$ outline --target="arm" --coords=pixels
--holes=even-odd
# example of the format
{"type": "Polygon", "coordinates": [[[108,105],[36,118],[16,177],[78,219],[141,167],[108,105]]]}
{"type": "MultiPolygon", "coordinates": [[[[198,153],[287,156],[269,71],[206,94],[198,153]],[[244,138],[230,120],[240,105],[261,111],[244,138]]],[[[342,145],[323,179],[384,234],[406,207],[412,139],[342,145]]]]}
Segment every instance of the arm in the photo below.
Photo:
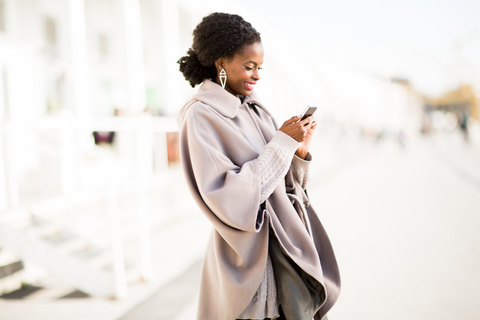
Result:
{"type": "Polygon", "coordinates": [[[306,132],[305,139],[300,144],[296,152],[292,163],[293,169],[293,173],[295,178],[301,185],[304,190],[308,182],[309,172],[309,165],[312,158],[311,154],[308,151],[312,142],[314,133],[316,128],[316,122],[313,116],[308,118],[311,124],[306,132]]]}
{"type": "Polygon", "coordinates": [[[273,192],[278,185],[284,178],[292,162],[293,155],[297,149],[299,144],[297,141],[281,131],[277,131],[273,138],[265,147],[264,151],[259,155],[258,159],[260,167],[261,185],[261,190],[260,203],[266,200],[273,192]]]}
{"type": "MultiPolygon", "coordinates": [[[[258,159],[260,163],[261,179],[262,183],[261,188],[261,202],[265,201],[272,193],[285,176],[292,163],[292,157],[294,152],[297,154],[294,159],[292,164],[296,163],[295,158],[298,158],[298,154],[306,153],[302,158],[311,157],[308,151],[314,131],[315,123],[311,117],[297,123],[301,116],[295,116],[288,120],[281,126],[272,139],[266,146],[263,152],[259,155],[258,159]]],[[[302,186],[308,164],[302,164],[307,161],[297,160],[301,162],[296,166],[301,172],[301,181],[302,186]]],[[[305,180],[305,185],[308,178],[308,174],[305,180]]]]}
{"type": "Polygon", "coordinates": [[[307,156],[303,159],[302,159],[295,155],[295,156],[292,163],[293,173],[295,178],[301,185],[303,189],[306,189],[307,183],[308,183],[309,171],[310,162],[312,158],[311,154],[307,152],[307,156]]]}

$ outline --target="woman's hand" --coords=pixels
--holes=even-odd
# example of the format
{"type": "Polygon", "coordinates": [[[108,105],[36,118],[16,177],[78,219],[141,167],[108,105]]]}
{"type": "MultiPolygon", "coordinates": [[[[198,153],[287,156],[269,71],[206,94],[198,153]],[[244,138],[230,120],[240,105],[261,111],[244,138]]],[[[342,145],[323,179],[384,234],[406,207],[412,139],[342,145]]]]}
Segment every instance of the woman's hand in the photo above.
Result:
{"type": "Polygon", "coordinates": [[[309,150],[311,143],[313,139],[313,135],[317,124],[313,117],[313,116],[306,118],[310,120],[310,124],[306,126],[307,130],[304,141],[302,142],[301,143],[295,154],[301,159],[305,159],[309,150]]]}
{"type": "MultiPolygon", "coordinates": [[[[312,122],[311,120],[314,119],[311,116],[301,121],[296,122],[301,119],[301,116],[294,116],[288,120],[284,122],[284,124],[278,129],[288,135],[294,139],[301,144],[299,149],[307,147],[306,149],[305,156],[311,143],[311,136],[307,133],[311,130],[312,122]],[[305,143],[308,136],[308,143],[306,146],[305,143]]],[[[312,131],[310,135],[314,133],[312,131]]]]}

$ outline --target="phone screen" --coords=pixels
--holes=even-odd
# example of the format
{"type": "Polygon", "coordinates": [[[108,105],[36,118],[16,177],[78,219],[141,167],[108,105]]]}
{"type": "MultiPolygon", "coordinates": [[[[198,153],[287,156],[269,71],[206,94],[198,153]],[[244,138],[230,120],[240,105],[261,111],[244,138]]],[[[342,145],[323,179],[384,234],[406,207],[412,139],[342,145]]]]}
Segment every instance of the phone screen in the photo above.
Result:
{"type": "Polygon", "coordinates": [[[317,108],[318,107],[312,106],[308,106],[303,113],[302,118],[296,122],[301,121],[314,114],[317,108]]]}

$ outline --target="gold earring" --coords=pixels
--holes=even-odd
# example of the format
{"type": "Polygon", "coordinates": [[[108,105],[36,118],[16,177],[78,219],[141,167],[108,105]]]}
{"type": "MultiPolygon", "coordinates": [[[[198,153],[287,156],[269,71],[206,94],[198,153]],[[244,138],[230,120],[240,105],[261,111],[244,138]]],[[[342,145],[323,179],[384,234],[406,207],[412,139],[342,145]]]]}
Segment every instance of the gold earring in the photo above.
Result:
{"type": "Polygon", "coordinates": [[[222,67],[222,69],[219,74],[219,78],[221,83],[222,88],[225,88],[226,80],[227,80],[227,76],[226,72],[222,67]]]}

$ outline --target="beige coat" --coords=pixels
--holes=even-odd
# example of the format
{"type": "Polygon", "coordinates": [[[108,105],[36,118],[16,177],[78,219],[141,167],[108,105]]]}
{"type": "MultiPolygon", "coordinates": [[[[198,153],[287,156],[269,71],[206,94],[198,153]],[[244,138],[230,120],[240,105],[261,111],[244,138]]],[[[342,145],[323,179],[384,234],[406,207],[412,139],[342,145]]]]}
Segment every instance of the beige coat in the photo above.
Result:
{"type": "MultiPolygon", "coordinates": [[[[197,320],[234,320],[248,305],[259,285],[263,275],[269,248],[269,233],[278,247],[276,253],[270,248],[279,290],[287,291],[296,298],[300,295],[287,279],[284,285],[278,281],[283,269],[280,263],[276,266],[274,255],[283,252],[303,279],[309,278],[311,282],[306,292],[315,297],[317,303],[314,307],[315,319],[323,317],[336,301],[340,290],[340,279],[336,261],[329,239],[311,205],[306,211],[308,217],[302,217],[300,206],[308,200],[298,181],[286,180],[286,184],[295,187],[294,193],[302,202],[297,201],[294,207],[283,182],[278,186],[266,202],[266,211],[258,215],[260,200],[260,170],[257,158],[262,151],[265,143],[271,140],[276,131],[272,118],[253,92],[243,103],[212,81],[205,80],[193,100],[186,104],[179,114],[181,162],[189,188],[198,205],[213,226],[203,263],[197,320]],[[260,116],[239,116],[239,108],[248,108],[247,103],[256,103],[260,116]],[[313,236],[309,235],[305,220],[309,220],[313,236]]],[[[284,298],[282,309],[291,304],[292,299],[284,298]]]]}

